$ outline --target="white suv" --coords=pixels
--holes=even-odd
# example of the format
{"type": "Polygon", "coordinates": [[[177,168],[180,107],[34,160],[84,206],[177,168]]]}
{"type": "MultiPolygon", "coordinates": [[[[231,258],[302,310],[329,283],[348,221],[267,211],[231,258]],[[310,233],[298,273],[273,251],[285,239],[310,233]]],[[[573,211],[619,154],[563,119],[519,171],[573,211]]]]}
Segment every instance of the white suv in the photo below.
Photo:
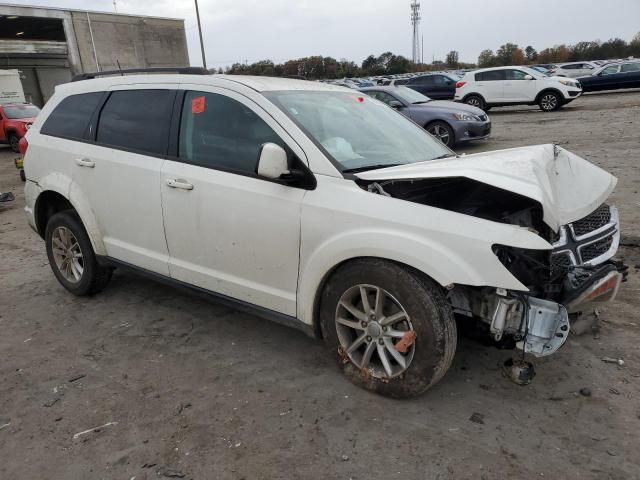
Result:
{"type": "Polygon", "coordinates": [[[552,144],[458,157],[413,122],[377,100],[355,91],[322,83],[274,78],[194,74],[114,75],[60,85],[27,134],[25,197],[29,223],[44,239],[52,271],[64,288],[77,295],[93,295],[106,286],[115,268],[126,268],[201,292],[273,320],[295,326],[323,340],[348,378],[360,386],[398,398],[422,393],[446,374],[456,349],[456,315],[482,325],[488,335],[538,356],[555,352],[568,335],[568,313],[587,301],[612,299],[623,276],[623,265],[612,260],[618,246],[619,230],[616,209],[603,204],[617,182],[612,175],[552,144]]]}
{"type": "Polygon", "coordinates": [[[523,104],[530,105],[538,105],[542,111],[553,111],[574,100],[580,96],[582,92],[579,82],[575,80],[561,77],[548,77],[533,69],[526,67],[498,67],[472,71],[467,73],[456,85],[455,100],[475,106],[487,111],[492,107],[523,104]]]}

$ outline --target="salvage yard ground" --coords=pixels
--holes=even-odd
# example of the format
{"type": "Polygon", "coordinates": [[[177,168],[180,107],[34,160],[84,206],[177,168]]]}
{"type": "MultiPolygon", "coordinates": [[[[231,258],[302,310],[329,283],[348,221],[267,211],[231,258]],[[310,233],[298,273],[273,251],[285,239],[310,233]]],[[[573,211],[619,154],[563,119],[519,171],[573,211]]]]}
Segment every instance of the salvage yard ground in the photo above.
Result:
{"type": "Polygon", "coordinates": [[[640,279],[640,91],[584,96],[559,112],[542,113],[536,107],[492,109],[493,138],[459,151],[471,152],[555,142],[612,172],[620,181],[610,201],[620,208],[623,230],[620,256],[632,267],[617,301],[600,308],[599,329],[571,338],[556,355],[536,361],[537,375],[530,387],[519,387],[502,377],[498,366],[511,354],[462,338],[450,373],[426,395],[410,401],[390,400],[353,387],[338,371],[323,346],[300,332],[203,300],[128,273],[117,272],[107,290],[93,298],[74,298],[59,285],[49,268],[42,240],[27,227],[21,183],[10,150],[0,148],[0,190],[13,189],[17,201],[0,209],[0,479],[142,479],[163,478],[208,479],[468,479],[535,478],[568,479],[640,479],[640,279]],[[621,358],[625,365],[604,362],[602,357],[621,358]]]}

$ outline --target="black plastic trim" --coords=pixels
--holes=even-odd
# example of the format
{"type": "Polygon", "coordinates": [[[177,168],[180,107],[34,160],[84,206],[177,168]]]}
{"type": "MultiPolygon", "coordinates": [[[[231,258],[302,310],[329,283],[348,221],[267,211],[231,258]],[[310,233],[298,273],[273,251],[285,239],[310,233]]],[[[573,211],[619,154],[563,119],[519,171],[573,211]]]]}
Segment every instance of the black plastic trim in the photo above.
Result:
{"type": "Polygon", "coordinates": [[[263,307],[256,305],[196,286],[159,274],[111,257],[105,256],[96,256],[98,263],[102,266],[107,266],[117,268],[121,268],[139,275],[196,295],[208,301],[213,301],[235,309],[261,317],[282,325],[299,330],[311,337],[316,338],[315,332],[312,326],[305,324],[297,318],[263,307]]]}
{"type": "Polygon", "coordinates": [[[183,74],[192,75],[211,75],[211,72],[204,68],[200,67],[151,67],[149,68],[140,68],[116,70],[104,71],[98,72],[84,73],[77,75],[72,78],[71,82],[93,79],[105,76],[122,75],[136,73],[148,73],[146,74],[161,73],[183,74]]]}

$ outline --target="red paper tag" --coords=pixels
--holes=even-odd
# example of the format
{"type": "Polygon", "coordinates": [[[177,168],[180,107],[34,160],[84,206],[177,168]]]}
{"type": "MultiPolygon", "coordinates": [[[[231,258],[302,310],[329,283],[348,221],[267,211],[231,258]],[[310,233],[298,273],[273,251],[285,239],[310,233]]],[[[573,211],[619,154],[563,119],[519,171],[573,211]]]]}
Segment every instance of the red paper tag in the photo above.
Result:
{"type": "Polygon", "coordinates": [[[193,99],[192,100],[192,112],[193,114],[197,114],[201,113],[205,111],[205,98],[204,96],[200,96],[193,99]]]}

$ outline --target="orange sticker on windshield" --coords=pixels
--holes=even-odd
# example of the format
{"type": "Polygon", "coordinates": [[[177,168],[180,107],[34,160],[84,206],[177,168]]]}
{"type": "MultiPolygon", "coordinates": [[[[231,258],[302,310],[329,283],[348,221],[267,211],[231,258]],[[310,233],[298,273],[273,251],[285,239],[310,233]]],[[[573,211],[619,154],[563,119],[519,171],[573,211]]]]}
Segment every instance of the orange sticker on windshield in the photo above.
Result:
{"type": "Polygon", "coordinates": [[[193,114],[197,114],[201,113],[205,111],[205,97],[203,96],[202,96],[192,99],[191,105],[192,111],[193,114]]]}

